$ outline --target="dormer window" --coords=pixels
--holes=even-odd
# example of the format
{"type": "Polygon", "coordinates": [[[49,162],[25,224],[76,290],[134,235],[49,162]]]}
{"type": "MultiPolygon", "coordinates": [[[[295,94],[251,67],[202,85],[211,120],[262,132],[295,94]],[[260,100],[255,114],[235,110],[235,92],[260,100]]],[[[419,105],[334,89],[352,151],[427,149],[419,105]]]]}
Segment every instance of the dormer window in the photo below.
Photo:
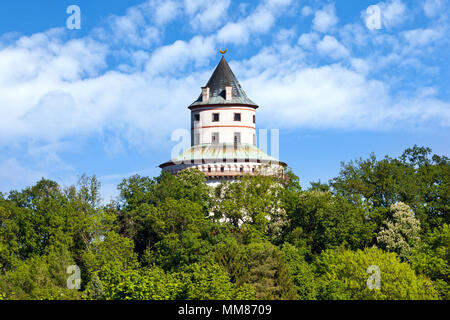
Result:
{"type": "Polygon", "coordinates": [[[225,88],[225,100],[228,101],[232,100],[232,86],[228,85],[226,85],[225,88]]]}
{"type": "Polygon", "coordinates": [[[202,87],[202,100],[203,102],[207,102],[209,100],[210,94],[210,88],[208,87],[202,87]]]}
{"type": "Polygon", "coordinates": [[[234,121],[241,121],[241,113],[234,113],[234,121]]]}
{"type": "Polygon", "coordinates": [[[219,122],[219,113],[213,113],[212,116],[212,121],[215,122],[219,122]]]}

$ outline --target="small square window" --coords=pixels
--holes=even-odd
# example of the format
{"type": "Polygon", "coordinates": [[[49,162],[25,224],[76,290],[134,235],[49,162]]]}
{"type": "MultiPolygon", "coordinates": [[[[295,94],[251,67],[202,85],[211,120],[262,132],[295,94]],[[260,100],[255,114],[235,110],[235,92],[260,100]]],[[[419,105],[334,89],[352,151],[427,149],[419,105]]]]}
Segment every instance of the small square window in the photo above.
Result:
{"type": "Polygon", "coordinates": [[[212,121],[215,122],[219,122],[219,113],[213,113],[212,116],[212,121]]]}
{"type": "Polygon", "coordinates": [[[200,122],[200,114],[194,114],[194,121],[198,122],[199,120],[200,122]]]}
{"type": "Polygon", "coordinates": [[[241,121],[241,113],[234,113],[234,121],[241,121]]]}

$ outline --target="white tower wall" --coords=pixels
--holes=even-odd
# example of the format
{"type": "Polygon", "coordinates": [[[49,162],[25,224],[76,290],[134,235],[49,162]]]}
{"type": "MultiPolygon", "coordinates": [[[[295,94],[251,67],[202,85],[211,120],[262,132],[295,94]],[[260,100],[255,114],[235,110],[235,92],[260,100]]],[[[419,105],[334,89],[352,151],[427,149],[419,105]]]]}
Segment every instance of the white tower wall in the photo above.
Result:
{"type": "Polygon", "coordinates": [[[219,139],[218,143],[234,143],[235,137],[235,133],[240,133],[240,142],[243,144],[252,144],[256,145],[256,123],[256,110],[253,108],[238,106],[215,107],[209,106],[209,107],[194,109],[191,112],[191,121],[192,145],[205,144],[213,143],[212,138],[214,133],[218,133],[219,139]],[[219,121],[214,121],[213,114],[219,114],[219,121]],[[240,121],[235,120],[235,114],[240,114],[240,121]],[[199,121],[196,121],[196,114],[199,119],[199,121]]]}

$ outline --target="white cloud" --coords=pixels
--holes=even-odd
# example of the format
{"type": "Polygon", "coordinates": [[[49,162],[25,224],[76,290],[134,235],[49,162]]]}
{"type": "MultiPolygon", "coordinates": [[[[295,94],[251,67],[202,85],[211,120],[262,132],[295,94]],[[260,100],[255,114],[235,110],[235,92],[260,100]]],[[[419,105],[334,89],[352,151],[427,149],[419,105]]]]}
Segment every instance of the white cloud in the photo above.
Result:
{"type": "Polygon", "coordinates": [[[311,7],[307,6],[305,6],[303,7],[301,12],[303,16],[308,16],[313,14],[314,12],[311,7]]]}
{"type": "MultiPolygon", "coordinates": [[[[286,128],[334,128],[383,130],[425,126],[450,126],[450,103],[438,99],[440,88],[416,87],[402,96],[396,95],[392,88],[393,80],[388,73],[378,80],[372,77],[382,67],[399,66],[416,63],[409,58],[415,51],[428,52],[423,49],[443,39],[445,28],[424,27],[395,34],[380,33],[372,35],[360,24],[350,24],[338,29],[334,5],[328,5],[314,14],[313,30],[304,32],[293,45],[290,40],[296,37],[295,28],[277,27],[277,21],[290,7],[290,1],[265,1],[246,15],[221,27],[221,16],[229,8],[226,0],[218,11],[201,1],[186,0],[165,6],[162,1],[147,1],[144,5],[132,8],[122,17],[112,17],[109,21],[113,30],[103,29],[103,37],[89,36],[69,41],[65,30],[55,29],[21,38],[14,42],[12,36],[0,44],[0,146],[21,145],[29,152],[35,152],[33,162],[46,164],[37,168],[27,168],[20,160],[4,155],[0,160],[0,179],[13,179],[7,172],[22,172],[25,176],[16,180],[28,184],[32,180],[52,173],[51,167],[56,167],[70,179],[74,172],[56,157],[64,141],[67,149],[73,148],[76,142],[99,136],[110,154],[121,153],[129,145],[138,150],[169,148],[168,137],[173,129],[189,127],[187,106],[200,94],[200,86],[206,82],[215,64],[217,46],[222,40],[236,44],[247,44],[251,38],[274,31],[274,44],[259,45],[259,52],[242,60],[231,60],[230,64],[250,98],[262,106],[258,111],[261,125],[286,128]],[[164,26],[183,13],[190,17],[193,30],[210,30],[183,40],[164,42],[164,26]],[[108,55],[128,55],[114,71],[106,69],[108,55]],[[124,43],[125,53],[110,44],[111,30],[114,38],[124,43]],[[323,66],[322,56],[345,60],[341,63],[323,66]],[[207,29],[206,20],[211,22],[219,31],[207,29]],[[154,12],[160,12],[158,21],[152,21],[154,12]],[[315,30],[336,33],[320,35],[315,30]],[[212,22],[218,16],[220,23],[212,22]]],[[[385,4],[387,21],[390,27],[401,24],[406,18],[407,9],[399,0],[385,4]]]]}
{"type": "Polygon", "coordinates": [[[248,26],[242,22],[232,22],[227,24],[218,31],[218,36],[219,41],[228,42],[226,43],[244,44],[248,43],[250,34],[248,26]]]}
{"type": "Polygon", "coordinates": [[[368,43],[372,41],[373,35],[367,32],[367,28],[361,24],[351,23],[352,24],[347,24],[339,29],[338,33],[340,38],[340,41],[346,45],[352,47],[354,46],[359,47],[365,47],[368,43]]]}
{"type": "Polygon", "coordinates": [[[267,0],[257,6],[255,10],[246,17],[236,22],[229,22],[218,31],[217,36],[219,42],[233,43],[238,44],[245,44],[249,42],[250,35],[254,35],[267,33],[272,28],[276,21],[276,17],[286,10],[287,7],[291,4],[291,0],[267,0]]]}
{"type": "Polygon", "coordinates": [[[296,33],[294,29],[281,29],[275,36],[276,41],[282,43],[290,42],[294,37],[295,37],[296,33]]]}
{"type": "Polygon", "coordinates": [[[426,16],[431,17],[433,17],[443,12],[445,4],[444,2],[446,1],[442,0],[426,0],[423,4],[423,8],[426,15],[426,16]]]}
{"type": "Polygon", "coordinates": [[[364,59],[356,58],[351,58],[350,60],[351,66],[352,66],[354,70],[363,75],[366,76],[368,75],[372,68],[372,66],[370,62],[364,59]]]}
{"type": "Polygon", "coordinates": [[[410,30],[402,33],[402,34],[408,43],[410,45],[414,47],[420,47],[431,44],[436,41],[442,37],[443,33],[441,30],[436,30],[428,28],[427,29],[423,29],[419,28],[419,29],[410,30]]]}
{"type": "Polygon", "coordinates": [[[317,43],[317,48],[318,52],[322,55],[328,56],[334,59],[340,59],[348,57],[350,53],[348,49],[338,41],[335,37],[327,35],[321,40],[321,41],[317,43]]]}
{"type": "Polygon", "coordinates": [[[325,6],[320,10],[316,11],[313,21],[313,29],[320,32],[324,33],[328,31],[338,23],[338,17],[336,16],[336,12],[335,8],[333,4],[330,4],[325,6]]]}
{"type": "Polygon", "coordinates": [[[149,1],[150,7],[154,12],[153,17],[157,25],[165,24],[174,20],[178,16],[180,9],[180,4],[178,1],[168,0],[162,0],[160,1],[149,1]]]}
{"type": "Polygon", "coordinates": [[[213,37],[194,36],[189,42],[178,40],[171,44],[157,48],[152,55],[147,63],[146,68],[148,72],[154,74],[166,72],[167,73],[173,73],[178,71],[184,67],[189,62],[194,62],[196,67],[207,65],[210,57],[212,57],[216,53],[215,41],[213,37]]]}
{"type": "Polygon", "coordinates": [[[389,28],[395,27],[401,25],[408,17],[408,13],[406,5],[400,0],[391,0],[388,2],[383,2],[376,4],[381,8],[382,23],[384,27],[389,28]]]}
{"type": "Polygon", "coordinates": [[[168,136],[172,129],[165,124],[170,123],[182,127],[187,125],[183,117],[177,110],[183,109],[195,99],[195,95],[201,85],[192,72],[184,77],[175,77],[168,75],[192,63],[198,67],[206,64],[215,51],[213,38],[194,37],[189,42],[179,41],[154,51],[148,61],[147,71],[136,71],[126,74],[114,71],[98,74],[105,64],[106,54],[101,45],[89,39],[71,40],[65,43],[43,34],[27,38],[22,38],[16,43],[1,50],[0,91],[0,145],[6,145],[13,141],[26,141],[30,139],[47,143],[67,138],[99,134],[105,130],[118,133],[120,137],[139,148],[147,148],[157,145],[168,136]]]}
{"type": "Polygon", "coordinates": [[[213,1],[186,1],[185,3],[193,2],[194,3],[187,7],[187,12],[191,15],[190,22],[191,26],[196,30],[211,30],[221,25],[226,20],[227,16],[227,11],[230,5],[231,1],[229,0],[215,0],[213,1]]]}
{"type": "Polygon", "coordinates": [[[290,72],[283,71],[277,75],[268,77],[263,74],[250,79],[246,79],[244,83],[248,94],[252,97],[257,96],[261,107],[259,113],[260,125],[272,127],[288,127],[295,128],[299,127],[308,128],[342,128],[384,130],[401,127],[403,128],[420,126],[430,121],[438,122],[442,127],[450,126],[450,105],[431,97],[425,98],[412,96],[406,99],[390,97],[389,86],[382,82],[368,79],[363,75],[338,65],[333,65],[315,68],[292,68],[290,72]]]}
{"type": "Polygon", "coordinates": [[[141,4],[131,7],[127,10],[125,15],[121,16],[114,15],[109,17],[109,30],[107,31],[102,28],[96,30],[97,36],[106,42],[112,41],[117,44],[122,43],[129,45],[147,48],[158,44],[161,39],[160,27],[176,18],[180,13],[179,6],[173,1],[166,1],[149,0],[141,4]]]}
{"type": "Polygon", "coordinates": [[[318,34],[313,32],[311,33],[305,33],[300,36],[298,40],[298,44],[305,48],[310,49],[312,49],[314,46],[315,48],[315,43],[319,41],[320,38],[318,34]]]}

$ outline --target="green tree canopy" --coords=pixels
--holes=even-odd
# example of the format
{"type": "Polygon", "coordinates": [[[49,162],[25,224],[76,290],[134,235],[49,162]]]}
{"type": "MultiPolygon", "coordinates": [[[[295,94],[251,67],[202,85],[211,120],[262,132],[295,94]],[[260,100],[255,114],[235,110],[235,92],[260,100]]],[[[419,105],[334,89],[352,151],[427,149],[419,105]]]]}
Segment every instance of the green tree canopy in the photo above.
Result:
{"type": "Polygon", "coordinates": [[[438,295],[431,280],[422,276],[416,274],[407,263],[401,262],[395,253],[388,253],[376,248],[365,248],[367,249],[354,251],[344,250],[327,250],[322,253],[315,263],[317,275],[321,284],[319,298],[324,299],[343,299],[366,300],[420,300],[437,299],[438,295]],[[371,289],[367,286],[367,281],[372,274],[366,272],[370,266],[377,266],[380,271],[380,289],[375,288],[371,289]]]}

